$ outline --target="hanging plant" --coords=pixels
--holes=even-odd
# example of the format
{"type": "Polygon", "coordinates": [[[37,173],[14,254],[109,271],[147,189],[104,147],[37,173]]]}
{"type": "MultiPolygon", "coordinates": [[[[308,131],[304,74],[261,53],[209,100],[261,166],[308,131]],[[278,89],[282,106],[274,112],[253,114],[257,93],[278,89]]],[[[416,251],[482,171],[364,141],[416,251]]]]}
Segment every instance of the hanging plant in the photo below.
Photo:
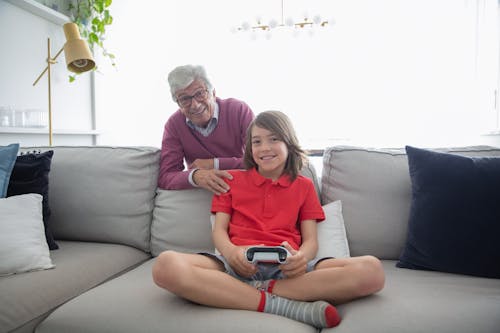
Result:
{"type": "MultiPolygon", "coordinates": [[[[102,55],[110,60],[112,65],[115,66],[115,55],[109,52],[104,45],[106,26],[112,25],[113,18],[110,14],[109,7],[113,0],[74,0],[69,3],[68,9],[70,13],[71,20],[78,25],[80,32],[82,38],[87,40],[90,49],[94,55],[98,49],[102,50],[102,55]]],[[[69,78],[70,83],[74,81],[76,77],[73,73],[69,78]]],[[[93,69],[96,70],[97,66],[93,69]]]]}

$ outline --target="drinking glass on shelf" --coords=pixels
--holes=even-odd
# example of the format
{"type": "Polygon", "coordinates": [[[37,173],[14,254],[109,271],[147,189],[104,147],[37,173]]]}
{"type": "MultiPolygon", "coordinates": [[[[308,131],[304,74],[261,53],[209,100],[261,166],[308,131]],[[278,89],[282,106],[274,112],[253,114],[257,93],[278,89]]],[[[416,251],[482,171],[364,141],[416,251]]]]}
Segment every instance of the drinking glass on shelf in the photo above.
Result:
{"type": "Polygon", "coordinates": [[[14,116],[13,109],[9,106],[0,106],[0,126],[3,127],[9,127],[14,126],[14,120],[15,114],[14,116]]]}
{"type": "Polygon", "coordinates": [[[8,127],[9,125],[9,119],[7,115],[2,115],[0,118],[0,126],[3,127],[8,127]]]}
{"type": "Polygon", "coordinates": [[[26,121],[26,116],[24,110],[22,110],[16,109],[18,110],[13,110],[14,120],[14,125],[12,126],[19,127],[25,127],[26,121]]]}
{"type": "Polygon", "coordinates": [[[46,112],[40,109],[25,109],[27,110],[23,110],[23,112],[25,116],[25,126],[28,127],[36,128],[45,127],[46,121],[46,112]]]}

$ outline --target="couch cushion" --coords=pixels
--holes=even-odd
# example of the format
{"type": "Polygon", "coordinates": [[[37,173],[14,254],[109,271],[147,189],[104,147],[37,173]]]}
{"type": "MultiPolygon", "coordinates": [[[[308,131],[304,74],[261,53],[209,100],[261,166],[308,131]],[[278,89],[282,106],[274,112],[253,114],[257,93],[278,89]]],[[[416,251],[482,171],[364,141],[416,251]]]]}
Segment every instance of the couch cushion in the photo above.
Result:
{"type": "Polygon", "coordinates": [[[338,200],[327,204],[322,207],[326,217],[324,221],[317,224],[318,250],[316,258],[323,258],[328,257],[343,258],[350,257],[349,245],[347,239],[342,211],[342,204],[340,200],[338,200]]]}
{"type": "Polygon", "coordinates": [[[8,189],[7,196],[33,193],[37,193],[43,196],[43,220],[46,239],[50,250],[59,248],[54,240],[50,226],[50,217],[51,213],[49,203],[49,175],[52,157],[53,157],[53,150],[43,152],[27,152],[17,157],[11,176],[8,189]]]}
{"type": "Polygon", "coordinates": [[[93,289],[55,310],[37,329],[37,333],[82,332],[90,333],[113,332],[169,332],[238,333],[273,332],[317,332],[313,327],[293,320],[274,315],[250,311],[219,309],[198,305],[184,300],[156,286],[152,279],[152,271],[153,259],[117,278],[93,289]]]}
{"type": "Polygon", "coordinates": [[[213,194],[207,190],[201,189],[171,190],[166,190],[158,189],[153,214],[153,219],[151,229],[151,252],[153,256],[157,256],[163,251],[168,249],[177,251],[194,253],[199,252],[213,252],[214,248],[211,236],[210,211],[211,202],[213,194]]]}
{"type": "Polygon", "coordinates": [[[0,147],[0,198],[4,198],[6,196],[9,182],[11,173],[15,163],[17,154],[19,149],[19,144],[11,144],[4,147],[0,147]]]}
{"type": "MultiPolygon", "coordinates": [[[[411,184],[409,175],[407,158],[404,148],[398,149],[377,149],[343,146],[338,146],[325,149],[322,179],[322,191],[321,196],[323,204],[337,200],[342,201],[344,219],[351,255],[356,256],[366,254],[371,254],[383,259],[398,259],[406,241],[408,221],[411,202],[411,184]]],[[[469,156],[500,156],[500,148],[481,146],[460,148],[434,149],[437,151],[454,153],[469,156]]]]}
{"type": "Polygon", "coordinates": [[[39,194],[26,194],[5,198],[0,198],[0,276],[37,270],[53,268],[48,245],[45,236],[42,217],[42,196],[39,194]]]}
{"type": "MultiPolygon", "coordinates": [[[[337,333],[368,332],[373,333],[413,333],[417,332],[462,333],[497,333],[500,326],[500,279],[492,279],[428,271],[418,271],[406,269],[396,268],[395,261],[383,261],[386,280],[384,289],[375,295],[340,305],[338,309],[343,319],[340,325],[330,331],[337,333]]],[[[331,330],[324,330],[325,333],[331,330]]]]}
{"type": "Polygon", "coordinates": [[[500,244],[497,239],[500,234],[500,157],[468,157],[442,153],[406,146],[412,185],[412,201],[406,245],[398,263],[398,267],[433,270],[474,275],[486,277],[500,278],[500,244]]]}
{"type": "Polygon", "coordinates": [[[83,242],[59,241],[60,250],[51,252],[52,261],[56,265],[54,269],[0,277],[0,325],[1,331],[10,331],[21,326],[27,330],[37,324],[54,308],[95,286],[146,260],[150,257],[147,253],[129,246],[114,244],[83,242]]]}
{"type": "MultiPolygon", "coordinates": [[[[56,239],[118,243],[133,246],[149,252],[150,227],[159,167],[159,148],[123,147],[51,147],[54,152],[49,180],[51,185],[49,201],[52,212],[51,225],[56,239]]],[[[34,148],[24,148],[29,151],[34,148]]]]}
{"type": "Polygon", "coordinates": [[[320,184],[318,178],[316,170],[312,162],[308,161],[304,166],[301,171],[300,174],[312,180],[313,183],[317,194],[319,198],[320,196],[320,192],[321,192],[320,188],[320,184]]]}
{"type": "MultiPolygon", "coordinates": [[[[217,332],[316,332],[312,327],[282,317],[248,311],[218,309],[197,305],[186,301],[154,285],[151,275],[154,259],[117,278],[93,289],[55,310],[37,329],[37,333],[80,332],[217,332]]],[[[343,319],[339,326],[321,332],[340,332],[406,333],[425,332],[454,333],[459,332],[496,333],[500,324],[500,280],[437,272],[408,270],[395,267],[395,261],[383,262],[386,278],[385,288],[378,294],[337,306],[343,319]]]]}

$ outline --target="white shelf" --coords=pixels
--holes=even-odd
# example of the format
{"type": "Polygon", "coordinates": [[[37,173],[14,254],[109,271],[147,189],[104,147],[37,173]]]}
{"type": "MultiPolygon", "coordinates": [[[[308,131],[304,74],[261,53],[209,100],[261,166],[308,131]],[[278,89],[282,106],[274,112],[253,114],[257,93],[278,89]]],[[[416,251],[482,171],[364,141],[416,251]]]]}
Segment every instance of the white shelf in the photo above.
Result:
{"type": "Polygon", "coordinates": [[[70,22],[70,18],[67,16],[44,5],[40,3],[33,0],[6,0],[14,5],[30,12],[45,19],[50,21],[59,25],[63,25],[65,23],[70,22]]]}
{"type": "MultiPolygon", "coordinates": [[[[39,134],[48,135],[48,128],[40,128],[18,127],[0,127],[0,134],[39,134]]],[[[101,133],[96,130],[82,130],[60,129],[54,129],[53,132],[54,135],[98,135],[101,133]]]]}
{"type": "Polygon", "coordinates": [[[500,130],[494,130],[487,133],[484,133],[483,136],[500,136],[500,130]]]}

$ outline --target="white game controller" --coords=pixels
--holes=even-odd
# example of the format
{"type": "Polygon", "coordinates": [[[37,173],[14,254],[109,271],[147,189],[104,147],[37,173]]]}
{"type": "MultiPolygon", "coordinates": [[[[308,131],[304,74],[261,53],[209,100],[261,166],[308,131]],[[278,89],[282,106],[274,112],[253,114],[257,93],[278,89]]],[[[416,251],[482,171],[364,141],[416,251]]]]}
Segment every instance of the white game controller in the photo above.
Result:
{"type": "Polygon", "coordinates": [[[287,249],[281,246],[254,246],[247,249],[245,254],[248,261],[252,263],[262,262],[269,263],[275,263],[282,264],[286,263],[287,259],[291,254],[287,249]]]}

